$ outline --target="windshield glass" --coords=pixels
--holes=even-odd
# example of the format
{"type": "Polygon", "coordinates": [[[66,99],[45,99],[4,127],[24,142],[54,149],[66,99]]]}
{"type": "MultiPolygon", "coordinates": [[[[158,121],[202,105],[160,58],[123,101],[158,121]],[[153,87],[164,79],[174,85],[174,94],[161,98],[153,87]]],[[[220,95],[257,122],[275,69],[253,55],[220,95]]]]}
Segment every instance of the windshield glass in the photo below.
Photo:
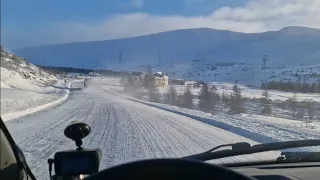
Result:
{"type": "MultiPolygon", "coordinates": [[[[77,121],[84,122],[91,126],[91,134],[84,139],[83,146],[87,148],[98,148],[102,150],[100,169],[141,159],[188,156],[206,151],[218,145],[240,142],[247,142],[251,144],[293,140],[320,139],[320,1],[316,0],[183,0],[120,0],[73,1],[59,0],[51,1],[35,0],[31,1],[2,0],[1,19],[1,116],[14,139],[25,154],[28,164],[37,178],[44,179],[48,178],[47,158],[52,158],[55,152],[75,148],[75,143],[64,136],[63,131],[70,122],[77,121]]],[[[274,160],[280,155],[281,151],[270,152],[219,159],[214,163],[230,163],[274,160]]],[[[319,147],[291,149],[289,151],[318,151],[319,147]]]]}

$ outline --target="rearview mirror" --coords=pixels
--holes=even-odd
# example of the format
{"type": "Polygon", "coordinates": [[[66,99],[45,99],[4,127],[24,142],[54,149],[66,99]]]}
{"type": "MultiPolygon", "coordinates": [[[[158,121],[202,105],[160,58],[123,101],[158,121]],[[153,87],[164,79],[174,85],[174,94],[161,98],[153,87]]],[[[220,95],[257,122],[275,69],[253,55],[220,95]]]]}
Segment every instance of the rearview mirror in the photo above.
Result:
{"type": "Polygon", "coordinates": [[[76,122],[74,122],[68,126],[66,128],[64,131],[65,136],[69,138],[70,139],[74,140],[79,149],[81,149],[82,141],[82,139],[89,135],[91,131],[91,130],[90,126],[84,123],[75,121],[76,122]]]}

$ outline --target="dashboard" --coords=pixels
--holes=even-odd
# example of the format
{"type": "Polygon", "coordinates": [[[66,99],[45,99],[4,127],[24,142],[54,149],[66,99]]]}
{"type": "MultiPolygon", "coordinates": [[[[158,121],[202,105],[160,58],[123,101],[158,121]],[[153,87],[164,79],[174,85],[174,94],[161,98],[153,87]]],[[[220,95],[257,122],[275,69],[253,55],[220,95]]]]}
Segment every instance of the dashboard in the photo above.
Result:
{"type": "Polygon", "coordinates": [[[260,165],[236,167],[231,167],[231,169],[242,174],[252,177],[258,180],[319,180],[320,178],[320,163],[290,163],[288,164],[282,164],[264,165],[260,165]]]}

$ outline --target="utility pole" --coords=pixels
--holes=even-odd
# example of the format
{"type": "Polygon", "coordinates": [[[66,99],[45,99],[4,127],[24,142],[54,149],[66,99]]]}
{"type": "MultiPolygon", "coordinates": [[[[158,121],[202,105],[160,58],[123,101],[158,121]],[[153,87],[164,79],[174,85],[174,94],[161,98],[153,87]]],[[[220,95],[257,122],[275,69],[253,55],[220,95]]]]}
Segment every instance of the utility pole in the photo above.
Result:
{"type": "Polygon", "coordinates": [[[264,55],[262,61],[262,68],[263,70],[266,69],[266,64],[268,60],[268,59],[267,55],[264,55]]]}

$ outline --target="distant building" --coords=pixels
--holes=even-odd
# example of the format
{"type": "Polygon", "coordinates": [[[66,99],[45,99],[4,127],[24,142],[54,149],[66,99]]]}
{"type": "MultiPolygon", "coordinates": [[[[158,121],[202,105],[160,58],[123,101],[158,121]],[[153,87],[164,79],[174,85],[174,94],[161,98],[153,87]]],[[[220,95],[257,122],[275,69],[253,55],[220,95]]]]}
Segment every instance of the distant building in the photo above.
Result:
{"type": "Polygon", "coordinates": [[[156,87],[167,87],[169,83],[169,79],[168,76],[167,76],[163,73],[162,72],[158,72],[154,74],[153,75],[154,82],[156,87]]]}
{"type": "Polygon", "coordinates": [[[89,72],[89,76],[93,76],[92,77],[96,76],[100,76],[100,74],[95,72],[89,72]]]}
{"type": "Polygon", "coordinates": [[[121,78],[120,83],[121,84],[123,85],[127,83],[128,82],[128,78],[130,77],[135,85],[139,87],[141,87],[143,86],[145,81],[152,82],[153,82],[156,87],[167,87],[169,83],[169,78],[165,74],[161,72],[158,72],[153,74],[141,73],[132,73],[131,75],[127,76],[121,78]]]}

